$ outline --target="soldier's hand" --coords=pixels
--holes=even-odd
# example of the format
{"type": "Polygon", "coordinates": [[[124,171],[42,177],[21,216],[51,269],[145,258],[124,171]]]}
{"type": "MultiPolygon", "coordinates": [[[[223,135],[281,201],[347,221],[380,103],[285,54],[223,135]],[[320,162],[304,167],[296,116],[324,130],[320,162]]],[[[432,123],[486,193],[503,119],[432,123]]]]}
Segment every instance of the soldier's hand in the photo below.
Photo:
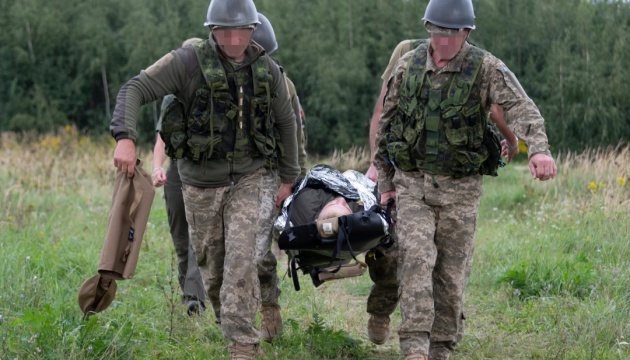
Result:
{"type": "Polygon", "coordinates": [[[385,192],[381,194],[381,198],[380,205],[383,206],[387,206],[387,204],[390,199],[394,200],[394,206],[396,206],[395,202],[396,200],[396,190],[392,191],[385,192]]]}
{"type": "Polygon", "coordinates": [[[374,165],[375,164],[371,164],[365,175],[371,180],[377,183],[378,173],[374,165]]]}
{"type": "Polygon", "coordinates": [[[126,172],[128,177],[132,179],[137,159],[135,149],[135,145],[133,141],[129,139],[122,139],[117,142],[116,148],[114,154],[114,165],[122,172],[126,172]]]}
{"type": "Polygon", "coordinates": [[[529,161],[529,168],[531,173],[534,178],[543,181],[555,178],[557,170],[555,162],[552,157],[546,154],[542,153],[539,153],[532,155],[529,161]]]}
{"type": "Polygon", "coordinates": [[[161,167],[157,167],[153,172],[152,178],[153,184],[155,187],[159,187],[163,185],[164,185],[167,180],[167,178],[164,169],[161,167]]]}
{"type": "Polygon", "coordinates": [[[276,199],[276,209],[280,209],[281,208],[284,201],[289,196],[293,193],[293,184],[291,183],[283,183],[280,187],[277,194],[276,199]]]}
{"type": "Polygon", "coordinates": [[[518,143],[514,146],[510,146],[504,138],[501,142],[501,155],[506,159],[507,163],[510,163],[513,158],[519,153],[518,143]]]}

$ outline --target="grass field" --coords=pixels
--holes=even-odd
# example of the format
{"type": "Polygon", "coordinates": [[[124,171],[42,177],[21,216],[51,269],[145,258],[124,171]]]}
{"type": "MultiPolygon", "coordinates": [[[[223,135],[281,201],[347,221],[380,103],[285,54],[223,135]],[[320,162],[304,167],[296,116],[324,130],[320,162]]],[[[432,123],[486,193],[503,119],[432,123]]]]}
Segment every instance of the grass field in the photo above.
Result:
{"type": "MultiPolygon", "coordinates": [[[[84,321],[77,303],[77,291],[84,280],[95,274],[105,232],[115,171],[111,157],[115,145],[109,140],[97,141],[79,136],[73,128],[66,128],[56,135],[17,140],[15,136],[4,134],[0,139],[0,289],[0,359],[227,359],[227,345],[209,313],[190,319],[178,299],[174,252],[168,231],[162,189],[157,191],[134,279],[119,282],[116,300],[109,309],[84,321]]],[[[611,151],[593,151],[560,157],[558,178],[545,183],[532,180],[525,162],[513,164],[500,171],[498,178],[487,178],[480,213],[473,269],[466,297],[467,332],[452,359],[630,359],[630,183],[630,147],[611,151]]],[[[368,276],[325,284],[316,290],[304,276],[300,293],[294,291],[281,259],[282,313],[285,323],[284,335],[272,344],[263,344],[267,359],[396,359],[399,355],[396,331],[384,346],[374,346],[367,340],[365,303],[371,283],[368,276]]],[[[393,330],[401,323],[398,310],[393,317],[393,330]]],[[[151,154],[146,151],[139,156],[151,165],[151,154]]]]}

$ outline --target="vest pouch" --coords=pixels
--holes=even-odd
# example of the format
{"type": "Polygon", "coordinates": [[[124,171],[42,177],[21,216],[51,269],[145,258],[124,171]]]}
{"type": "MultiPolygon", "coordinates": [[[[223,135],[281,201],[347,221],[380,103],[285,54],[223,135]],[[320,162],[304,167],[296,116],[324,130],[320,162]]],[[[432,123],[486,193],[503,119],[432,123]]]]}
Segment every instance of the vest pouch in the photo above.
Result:
{"type": "Polygon", "coordinates": [[[403,171],[413,171],[417,170],[415,163],[411,156],[410,148],[408,143],[403,141],[398,141],[396,142],[389,142],[387,145],[387,149],[390,161],[394,164],[395,167],[403,171]]]}
{"type": "Polygon", "coordinates": [[[170,103],[168,103],[160,120],[159,125],[158,132],[165,144],[165,151],[168,156],[172,158],[181,158],[185,152],[186,138],[186,123],[183,104],[176,98],[174,96],[170,103]],[[180,138],[184,138],[181,140],[177,140],[180,138]]]}
{"type": "Polygon", "coordinates": [[[500,138],[497,130],[494,124],[489,123],[486,127],[483,139],[483,146],[487,153],[487,158],[483,162],[479,171],[481,175],[498,176],[498,167],[504,167],[505,165],[501,158],[501,147],[500,138]]]}
{"type": "Polygon", "coordinates": [[[266,136],[259,132],[254,132],[253,137],[254,137],[254,141],[256,148],[260,154],[267,158],[268,158],[275,154],[276,146],[276,142],[274,136],[266,136]]]}
{"type": "Polygon", "coordinates": [[[209,105],[211,101],[210,96],[210,91],[201,87],[196,92],[190,111],[190,116],[188,120],[188,128],[191,133],[204,133],[208,131],[210,126],[210,114],[211,110],[209,105]]]}
{"type": "Polygon", "coordinates": [[[269,99],[265,96],[259,96],[251,100],[252,111],[251,112],[250,127],[256,148],[260,154],[267,158],[273,155],[276,150],[276,144],[279,143],[279,133],[275,134],[274,133],[275,128],[273,118],[269,113],[269,99]]]}
{"type": "Polygon", "coordinates": [[[463,126],[457,129],[451,128],[445,128],[445,135],[448,141],[452,146],[457,147],[463,147],[467,146],[469,142],[470,132],[470,128],[466,126],[463,126]]]}
{"type": "Polygon", "coordinates": [[[188,138],[185,132],[179,131],[171,134],[171,146],[166,148],[166,152],[169,157],[177,159],[182,159],[188,150],[188,146],[187,142],[188,138]]]}
{"type": "Polygon", "coordinates": [[[206,160],[204,159],[210,158],[213,150],[213,146],[210,135],[202,135],[193,133],[188,140],[189,153],[190,159],[197,163],[201,160],[206,160]]]}

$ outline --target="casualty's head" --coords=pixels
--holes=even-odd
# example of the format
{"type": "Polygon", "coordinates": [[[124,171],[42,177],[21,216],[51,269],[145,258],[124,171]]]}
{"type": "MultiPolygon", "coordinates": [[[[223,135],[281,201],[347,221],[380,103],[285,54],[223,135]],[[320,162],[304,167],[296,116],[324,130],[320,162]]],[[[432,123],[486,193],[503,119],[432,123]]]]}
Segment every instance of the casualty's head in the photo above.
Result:
{"type": "Polygon", "coordinates": [[[260,24],[256,8],[252,0],[212,0],[208,8],[207,19],[203,26],[209,26],[213,38],[218,46],[228,58],[238,61],[242,60],[244,54],[252,39],[253,33],[257,25],[260,24]]]}
{"type": "Polygon", "coordinates": [[[344,197],[340,196],[330,201],[323,207],[318,216],[316,220],[324,220],[341,216],[346,215],[354,213],[347,203],[344,197]]]}
{"type": "Polygon", "coordinates": [[[431,45],[432,51],[436,53],[439,59],[450,60],[455,57],[462,47],[469,35],[471,30],[475,29],[474,20],[475,17],[473,7],[472,0],[430,0],[427,6],[423,20],[426,30],[431,34],[431,45]]]}

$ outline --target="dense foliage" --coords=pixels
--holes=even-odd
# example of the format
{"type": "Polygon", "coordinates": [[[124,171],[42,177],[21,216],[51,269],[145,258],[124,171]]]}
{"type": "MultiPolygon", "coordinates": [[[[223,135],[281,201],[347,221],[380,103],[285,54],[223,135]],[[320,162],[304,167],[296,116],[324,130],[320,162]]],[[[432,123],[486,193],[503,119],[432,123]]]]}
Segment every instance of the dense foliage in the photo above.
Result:
{"type": "MultiPolygon", "coordinates": [[[[0,131],[49,131],[71,123],[90,134],[106,133],[118,89],[127,80],[191,36],[208,36],[203,26],[208,0],[177,2],[163,0],[105,1],[83,0],[0,0],[0,58],[0,131]]],[[[547,120],[547,130],[554,150],[613,144],[630,139],[629,69],[626,65],[630,59],[630,4],[622,1],[548,0],[476,0],[477,28],[470,39],[501,58],[516,74],[547,120]]],[[[380,76],[395,45],[403,39],[427,36],[420,22],[427,0],[256,0],[258,9],[267,15],[274,25],[280,46],[276,55],[296,85],[307,115],[310,153],[328,154],[335,148],[347,149],[353,145],[366,145],[369,120],[381,83],[380,76]]],[[[157,103],[143,108],[140,132],[145,142],[152,139],[153,120],[158,112],[157,103]]]]}

